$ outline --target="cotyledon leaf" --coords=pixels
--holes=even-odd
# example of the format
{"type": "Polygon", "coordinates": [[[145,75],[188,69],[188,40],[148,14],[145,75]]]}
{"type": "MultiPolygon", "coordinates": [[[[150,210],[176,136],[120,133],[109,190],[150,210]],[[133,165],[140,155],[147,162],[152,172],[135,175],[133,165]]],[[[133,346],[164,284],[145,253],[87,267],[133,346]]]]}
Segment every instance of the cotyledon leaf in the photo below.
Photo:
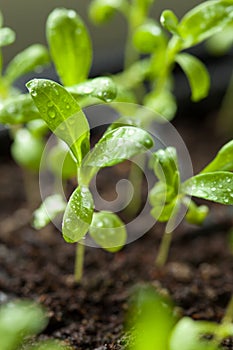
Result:
{"type": "Polygon", "coordinates": [[[69,86],[77,84],[85,80],[89,74],[92,58],[92,52],[91,43],[87,29],[79,15],[73,10],[62,8],[57,8],[49,15],[46,26],[46,34],[50,49],[51,55],[57,71],[64,85],[69,86]]]}
{"type": "Polygon", "coordinates": [[[199,43],[208,38],[214,34],[219,32],[232,20],[233,16],[233,4],[232,0],[210,0],[212,1],[207,1],[195,7],[188,12],[184,16],[177,27],[179,34],[183,38],[184,42],[183,47],[186,48],[199,43]]]}
{"type": "Polygon", "coordinates": [[[5,76],[7,80],[7,81],[12,82],[21,76],[29,72],[38,68],[46,65],[49,64],[50,60],[49,54],[47,48],[44,46],[40,44],[35,44],[30,46],[15,56],[8,65],[6,69],[5,76]]]}
{"type": "Polygon", "coordinates": [[[12,44],[14,42],[15,38],[15,32],[11,29],[7,27],[3,27],[5,28],[0,28],[0,47],[6,46],[12,44]]]}
{"type": "Polygon", "coordinates": [[[200,173],[204,173],[216,171],[232,171],[233,169],[233,140],[231,140],[231,141],[224,145],[219,151],[216,156],[200,173]]]}
{"type": "Polygon", "coordinates": [[[176,61],[181,67],[185,73],[189,81],[190,86],[191,88],[192,96],[192,100],[194,101],[198,101],[202,99],[208,95],[210,84],[210,79],[209,74],[205,66],[200,60],[195,57],[191,55],[186,53],[181,53],[183,54],[178,54],[175,59],[176,61]]]}
{"type": "Polygon", "coordinates": [[[111,212],[106,211],[102,211],[94,214],[93,213],[93,217],[91,225],[89,229],[89,232],[91,236],[95,241],[98,244],[104,249],[111,252],[115,252],[121,249],[125,245],[127,236],[125,225],[117,215],[111,212]]]}
{"type": "Polygon", "coordinates": [[[205,173],[197,175],[185,181],[182,185],[182,192],[183,192],[189,195],[224,204],[229,205],[233,205],[233,175],[231,172],[223,171],[216,171],[218,172],[205,173]]]}
{"type": "Polygon", "coordinates": [[[83,238],[86,234],[92,221],[93,212],[94,208],[93,199],[88,187],[84,186],[79,186],[73,193],[70,198],[64,214],[62,226],[62,233],[64,238],[66,242],[72,243],[77,242],[83,238]]]}
{"type": "Polygon", "coordinates": [[[38,229],[38,230],[43,228],[59,214],[64,212],[67,204],[64,200],[62,196],[58,194],[53,194],[55,195],[48,196],[43,202],[39,208],[35,210],[33,224],[34,228],[38,229]]]}
{"type": "Polygon", "coordinates": [[[41,115],[41,117],[47,124],[51,131],[68,144],[72,152],[78,163],[81,163],[83,157],[89,150],[89,125],[87,120],[79,105],[69,92],[63,87],[61,85],[50,80],[42,79],[33,79],[26,84],[29,91],[41,115]]]}
{"type": "Polygon", "coordinates": [[[1,104],[0,105],[0,123],[5,124],[23,124],[35,119],[40,119],[40,114],[31,97],[29,94],[23,94],[21,95],[17,95],[6,100],[1,104]]]}
{"type": "Polygon", "coordinates": [[[67,87],[67,91],[68,91],[75,97],[88,96],[95,97],[105,102],[109,102],[115,99],[117,95],[117,90],[116,85],[111,78],[107,77],[99,77],[97,78],[91,79],[77,85],[72,85],[74,86],[67,87]]]}
{"type": "Polygon", "coordinates": [[[111,166],[119,163],[125,160],[130,158],[135,155],[146,151],[153,146],[153,141],[150,135],[145,131],[139,128],[131,126],[123,126],[116,129],[110,131],[105,134],[86,157],[83,162],[82,166],[80,170],[80,180],[87,184],[98,170],[100,168],[111,166]]]}

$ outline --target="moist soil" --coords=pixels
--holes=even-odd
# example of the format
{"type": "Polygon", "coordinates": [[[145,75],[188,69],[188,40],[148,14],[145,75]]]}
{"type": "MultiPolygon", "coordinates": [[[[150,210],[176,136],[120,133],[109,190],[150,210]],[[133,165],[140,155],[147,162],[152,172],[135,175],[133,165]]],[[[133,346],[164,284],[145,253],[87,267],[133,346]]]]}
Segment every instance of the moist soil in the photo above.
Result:
{"type": "MultiPolygon", "coordinates": [[[[0,163],[0,277],[0,303],[20,298],[35,300],[46,307],[49,319],[48,325],[39,339],[59,339],[70,345],[75,349],[116,350],[124,349],[128,339],[127,335],[124,331],[124,320],[128,309],[129,297],[135,284],[150,283],[163,292],[170,295],[182,314],[198,319],[220,321],[233,291],[233,259],[228,233],[233,223],[231,208],[218,205],[211,205],[211,213],[203,229],[183,224],[175,231],[167,265],[162,268],[156,268],[154,262],[163,230],[163,225],[156,224],[151,230],[140,239],[128,245],[116,254],[112,254],[99,249],[86,247],[84,276],[81,284],[75,284],[72,276],[74,261],[75,246],[64,242],[60,233],[51,225],[40,233],[32,229],[28,223],[28,214],[23,185],[23,176],[20,169],[8,158],[0,163]]],[[[216,136],[207,121],[203,130],[183,122],[179,130],[189,149],[196,171],[200,170],[214,155],[218,149],[224,142],[216,136]]],[[[232,339],[226,339],[222,345],[224,349],[233,349],[232,339]]],[[[106,184],[105,178],[103,188],[113,188],[115,183],[106,184]]],[[[111,176],[107,177],[111,181],[111,176]]]]}

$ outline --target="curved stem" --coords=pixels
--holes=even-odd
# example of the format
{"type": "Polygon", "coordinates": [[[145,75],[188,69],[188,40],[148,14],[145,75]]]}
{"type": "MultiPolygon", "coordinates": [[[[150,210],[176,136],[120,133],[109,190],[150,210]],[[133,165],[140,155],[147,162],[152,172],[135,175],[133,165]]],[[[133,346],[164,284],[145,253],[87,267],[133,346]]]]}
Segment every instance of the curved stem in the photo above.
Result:
{"type": "Polygon", "coordinates": [[[232,295],[227,307],[225,314],[222,320],[222,324],[229,324],[233,322],[233,295],[232,295]]]}

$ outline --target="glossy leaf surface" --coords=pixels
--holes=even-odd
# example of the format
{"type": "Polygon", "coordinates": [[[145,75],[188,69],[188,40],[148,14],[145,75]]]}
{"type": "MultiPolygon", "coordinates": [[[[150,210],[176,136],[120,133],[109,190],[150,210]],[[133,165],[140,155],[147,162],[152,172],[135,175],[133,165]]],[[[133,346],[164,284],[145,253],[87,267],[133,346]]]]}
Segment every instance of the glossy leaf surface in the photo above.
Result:
{"type": "Polygon", "coordinates": [[[125,225],[117,215],[111,212],[102,211],[97,213],[94,213],[91,225],[89,229],[89,232],[94,241],[104,249],[110,252],[116,252],[122,248],[125,245],[127,236],[125,225]]]}
{"type": "Polygon", "coordinates": [[[209,91],[210,85],[210,79],[209,74],[206,68],[202,62],[198,59],[195,57],[191,55],[186,53],[181,53],[183,54],[178,54],[175,59],[176,61],[181,67],[185,73],[189,81],[190,86],[191,88],[192,96],[192,100],[194,101],[198,101],[202,99],[207,96],[209,91]]]}
{"type": "Polygon", "coordinates": [[[15,32],[11,29],[7,27],[3,27],[5,28],[0,28],[0,48],[11,44],[15,41],[15,32]]]}
{"type": "Polygon", "coordinates": [[[149,134],[145,131],[141,129],[135,127],[127,126],[123,126],[108,132],[104,134],[104,135],[87,156],[84,160],[81,171],[81,176],[84,181],[89,181],[92,177],[98,170],[100,168],[111,166],[119,163],[125,160],[130,158],[135,155],[146,151],[153,146],[153,141],[149,134]]]}
{"type": "Polygon", "coordinates": [[[92,79],[82,83],[67,88],[67,92],[68,90],[74,97],[89,96],[97,98],[104,101],[105,102],[109,102],[115,99],[117,95],[117,88],[115,84],[111,78],[107,77],[97,77],[99,78],[92,79]]]}
{"type": "Polygon", "coordinates": [[[70,198],[67,206],[65,212],[63,219],[62,230],[63,237],[68,243],[72,243],[80,241],[86,234],[92,221],[93,212],[94,208],[93,199],[88,187],[84,186],[79,186],[73,193],[70,198]]]}
{"type": "Polygon", "coordinates": [[[92,51],[90,38],[86,27],[79,15],[73,10],[62,8],[57,8],[48,17],[46,28],[47,39],[49,44],[51,55],[57,71],[63,84],[67,86],[78,84],[86,79],[89,73],[92,60],[92,51]]]}
{"type": "Polygon", "coordinates": [[[224,204],[233,205],[233,174],[229,172],[217,171],[219,172],[206,173],[197,175],[191,178],[184,182],[182,186],[182,192],[183,192],[189,195],[224,204]]]}
{"type": "Polygon", "coordinates": [[[210,0],[203,3],[195,7],[184,16],[180,22],[178,26],[178,30],[180,35],[184,41],[184,47],[189,47],[199,43],[216,33],[220,32],[233,18],[233,5],[232,0],[210,0]]]}
{"type": "Polygon", "coordinates": [[[134,45],[138,50],[139,52],[144,53],[151,53],[155,51],[158,48],[165,45],[165,40],[164,35],[161,28],[160,27],[155,21],[149,20],[151,21],[148,21],[144,24],[138,27],[135,32],[134,35],[133,39],[134,45]]]}
{"type": "Polygon", "coordinates": [[[15,56],[8,65],[6,69],[5,76],[8,81],[12,82],[21,76],[24,75],[29,72],[48,64],[50,62],[50,58],[47,49],[43,45],[37,44],[33,44],[35,45],[30,46],[20,53],[15,56]]]}
{"type": "Polygon", "coordinates": [[[0,122],[3,124],[23,124],[35,119],[40,119],[40,114],[31,97],[29,94],[23,94],[21,95],[17,95],[11,98],[9,98],[0,105],[0,122]]]}
{"type": "Polygon", "coordinates": [[[232,171],[233,169],[233,141],[230,141],[221,148],[214,159],[203,169],[201,173],[204,173],[218,171],[232,171]]]}
{"type": "Polygon", "coordinates": [[[49,80],[41,79],[35,79],[27,83],[27,86],[32,97],[43,119],[47,124],[51,131],[68,144],[74,155],[78,163],[81,163],[83,157],[89,150],[89,125],[86,118],[79,105],[68,91],[59,84],[49,80]]]}
{"type": "Polygon", "coordinates": [[[48,197],[44,200],[40,207],[36,210],[35,209],[34,215],[33,226],[38,230],[43,228],[59,214],[64,212],[66,207],[66,203],[61,195],[57,194],[48,197]]]}

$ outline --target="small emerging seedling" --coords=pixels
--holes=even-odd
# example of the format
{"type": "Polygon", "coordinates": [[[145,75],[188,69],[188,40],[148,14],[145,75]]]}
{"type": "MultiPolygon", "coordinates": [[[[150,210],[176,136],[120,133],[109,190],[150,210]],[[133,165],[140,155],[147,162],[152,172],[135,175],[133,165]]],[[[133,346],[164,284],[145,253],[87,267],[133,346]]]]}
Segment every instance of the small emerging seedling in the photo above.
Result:
{"type": "Polygon", "coordinates": [[[94,175],[102,168],[115,165],[135,155],[146,151],[153,145],[153,141],[147,132],[133,126],[126,126],[117,128],[106,132],[90,152],[90,131],[88,122],[79,104],[69,92],[59,84],[49,80],[41,79],[35,79],[26,84],[30,93],[43,119],[54,134],[66,143],[75,161],[78,186],[72,194],[66,207],[62,201],[58,200],[57,196],[53,196],[46,199],[41,208],[36,211],[35,221],[37,228],[41,228],[58,213],[65,211],[63,219],[62,230],[63,236],[66,241],[70,243],[80,242],[79,247],[79,251],[77,255],[75,276],[77,281],[81,279],[84,248],[82,241],[89,230],[92,238],[103,248],[110,251],[117,251],[126,243],[126,231],[123,223],[115,214],[103,211],[98,213],[94,213],[94,203],[89,187],[91,181],[94,175]],[[45,207],[49,206],[48,213],[45,207]]]}
{"type": "Polygon", "coordinates": [[[233,159],[232,155],[233,149],[233,140],[222,147],[214,159],[198,174],[190,178],[183,182],[181,182],[176,150],[171,147],[155,152],[152,156],[150,164],[153,169],[155,174],[159,180],[150,193],[150,202],[152,206],[151,215],[161,222],[167,222],[164,235],[156,261],[158,265],[163,265],[166,261],[169,248],[172,237],[172,233],[177,216],[182,205],[187,208],[186,219],[189,223],[201,225],[208,214],[208,208],[204,205],[198,206],[189,198],[192,196],[227,205],[233,205],[233,159]]]}
{"type": "Polygon", "coordinates": [[[232,298],[226,310],[225,316],[220,324],[213,322],[200,320],[196,321],[189,317],[178,317],[178,311],[169,299],[162,296],[151,286],[140,286],[133,295],[127,317],[127,328],[131,335],[127,350],[153,350],[157,349],[168,350],[221,350],[221,345],[224,339],[233,336],[233,300],[232,298]]]}
{"type": "Polygon", "coordinates": [[[30,338],[40,333],[46,326],[48,322],[45,312],[40,306],[28,301],[20,301],[9,303],[0,307],[0,342],[2,350],[14,350],[24,348],[28,350],[68,350],[68,348],[63,346],[57,342],[53,341],[45,342],[37,342],[33,345],[28,345],[29,336],[30,338]]]}

